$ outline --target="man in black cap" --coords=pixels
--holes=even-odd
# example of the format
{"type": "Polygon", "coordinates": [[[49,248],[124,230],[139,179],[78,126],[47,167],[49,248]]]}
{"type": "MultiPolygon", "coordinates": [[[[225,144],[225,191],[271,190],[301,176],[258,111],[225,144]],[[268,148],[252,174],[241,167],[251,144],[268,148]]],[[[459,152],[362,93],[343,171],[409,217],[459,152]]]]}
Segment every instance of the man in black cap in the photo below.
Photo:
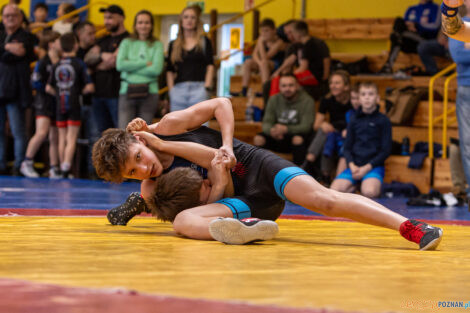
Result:
{"type": "Polygon", "coordinates": [[[116,70],[116,58],[120,42],[129,35],[124,26],[124,21],[125,17],[123,9],[116,5],[110,5],[109,7],[100,9],[100,12],[104,13],[104,23],[105,27],[110,34],[104,37],[89,51],[85,57],[85,61],[90,68],[94,70],[93,78],[96,90],[92,101],[92,108],[94,120],[97,128],[100,133],[108,128],[117,127],[118,117],[118,102],[120,83],[120,75],[116,70]]]}

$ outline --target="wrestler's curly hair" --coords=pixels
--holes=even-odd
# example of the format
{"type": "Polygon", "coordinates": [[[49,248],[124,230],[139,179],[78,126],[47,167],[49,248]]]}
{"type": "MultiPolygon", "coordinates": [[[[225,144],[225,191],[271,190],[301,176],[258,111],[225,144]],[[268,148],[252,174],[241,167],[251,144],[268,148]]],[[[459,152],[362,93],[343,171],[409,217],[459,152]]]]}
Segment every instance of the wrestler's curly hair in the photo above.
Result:
{"type": "Polygon", "coordinates": [[[102,137],[94,144],[92,152],[92,159],[97,175],[107,181],[115,183],[120,183],[124,180],[122,173],[129,151],[130,145],[139,141],[131,134],[121,129],[111,128],[103,132],[102,137]]]}

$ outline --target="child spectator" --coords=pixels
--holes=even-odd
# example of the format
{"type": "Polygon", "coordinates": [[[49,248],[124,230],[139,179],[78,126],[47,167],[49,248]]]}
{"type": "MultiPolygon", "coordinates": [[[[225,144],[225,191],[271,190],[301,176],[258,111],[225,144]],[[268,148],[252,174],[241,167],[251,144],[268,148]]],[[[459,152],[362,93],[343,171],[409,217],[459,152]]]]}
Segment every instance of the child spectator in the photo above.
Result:
{"type": "Polygon", "coordinates": [[[56,115],[59,138],[59,153],[60,165],[63,177],[67,178],[69,174],[75,150],[75,145],[79,130],[81,118],[79,97],[81,93],[85,94],[94,92],[94,86],[88,74],[86,64],[75,56],[78,46],[74,33],[68,33],[60,36],[60,43],[62,51],[62,58],[53,68],[49,82],[46,88],[46,92],[56,96],[57,102],[57,117],[56,115]]]}
{"type": "Polygon", "coordinates": [[[271,80],[272,79],[282,74],[287,73],[293,72],[294,66],[298,66],[297,54],[297,50],[302,46],[301,43],[296,41],[296,37],[294,35],[294,27],[298,21],[294,20],[290,20],[285,23],[279,27],[277,31],[278,35],[287,45],[284,52],[284,58],[282,63],[271,76],[271,80]]]}
{"type": "MultiPolygon", "coordinates": [[[[69,17],[69,18],[59,21],[54,24],[52,29],[62,35],[73,31],[73,25],[76,23],[77,17],[69,17]]],[[[75,6],[69,3],[64,2],[59,5],[59,6],[57,10],[57,16],[58,18],[64,16],[62,15],[68,14],[76,10],[75,6]]]]}
{"type": "Polygon", "coordinates": [[[385,160],[390,154],[392,145],[391,124],[388,118],[383,114],[379,112],[379,96],[377,86],[372,83],[362,83],[359,90],[360,98],[360,108],[348,124],[346,140],[344,146],[344,155],[348,164],[348,168],[338,175],[331,185],[331,189],[343,192],[353,192],[357,184],[361,183],[361,194],[371,198],[379,196],[385,172],[384,165],[385,160]]]}
{"type": "Polygon", "coordinates": [[[324,95],[323,91],[327,88],[327,82],[330,75],[330,65],[331,61],[329,48],[323,40],[309,35],[309,31],[307,23],[300,21],[294,24],[293,36],[295,37],[295,41],[302,44],[297,52],[299,67],[294,71],[300,82],[310,80],[309,75],[314,77],[318,82],[318,84],[303,84],[304,88],[313,98],[317,100],[324,95]]]}
{"type": "Polygon", "coordinates": [[[32,85],[36,92],[34,100],[34,104],[36,119],[36,130],[34,135],[29,141],[26,152],[25,159],[21,164],[20,171],[25,177],[36,178],[40,175],[33,169],[33,159],[41,145],[49,133],[49,159],[50,165],[49,178],[60,178],[57,141],[57,128],[55,127],[56,119],[56,99],[45,92],[45,88],[51,73],[53,65],[59,61],[60,55],[60,49],[59,34],[50,30],[43,33],[40,45],[47,53],[42,59],[37,62],[32,75],[32,85]]]}
{"type": "Polygon", "coordinates": [[[245,60],[243,67],[242,90],[242,95],[246,97],[252,70],[253,71],[259,71],[261,78],[262,84],[266,83],[270,78],[272,71],[277,69],[283,63],[285,43],[277,36],[277,32],[274,21],[268,18],[262,21],[259,28],[260,32],[255,48],[252,54],[252,58],[245,60]]]}
{"type": "MultiPolygon", "coordinates": [[[[347,133],[347,129],[343,129],[342,131],[335,131],[328,134],[324,147],[323,151],[322,166],[325,170],[325,175],[329,179],[330,172],[336,167],[336,176],[343,172],[347,167],[345,159],[343,154],[344,146],[344,142],[347,133]],[[338,160],[337,165],[334,164],[336,160],[338,160]]],[[[359,98],[359,85],[357,84],[351,88],[350,95],[350,101],[352,108],[345,113],[346,123],[349,123],[351,116],[355,114],[360,105],[359,98]]]]}
{"type": "Polygon", "coordinates": [[[33,30],[37,28],[43,28],[43,29],[47,28],[48,6],[44,3],[37,3],[34,8],[33,14],[34,18],[34,19],[30,24],[28,29],[33,30]]]}

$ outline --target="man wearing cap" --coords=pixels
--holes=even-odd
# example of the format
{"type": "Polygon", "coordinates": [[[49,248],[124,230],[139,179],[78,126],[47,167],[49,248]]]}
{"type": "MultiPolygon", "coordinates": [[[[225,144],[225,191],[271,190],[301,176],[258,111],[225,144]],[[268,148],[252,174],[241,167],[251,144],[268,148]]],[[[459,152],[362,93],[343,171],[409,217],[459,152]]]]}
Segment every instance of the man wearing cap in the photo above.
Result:
{"type": "Polygon", "coordinates": [[[95,93],[92,102],[92,109],[94,120],[96,126],[100,133],[108,128],[118,127],[118,103],[120,84],[120,76],[116,69],[116,58],[120,42],[129,35],[124,26],[124,22],[125,14],[121,7],[114,5],[110,5],[109,7],[100,9],[100,12],[104,13],[104,23],[105,27],[110,34],[104,37],[89,51],[85,57],[85,61],[90,68],[94,70],[93,78],[95,85],[95,93]]]}

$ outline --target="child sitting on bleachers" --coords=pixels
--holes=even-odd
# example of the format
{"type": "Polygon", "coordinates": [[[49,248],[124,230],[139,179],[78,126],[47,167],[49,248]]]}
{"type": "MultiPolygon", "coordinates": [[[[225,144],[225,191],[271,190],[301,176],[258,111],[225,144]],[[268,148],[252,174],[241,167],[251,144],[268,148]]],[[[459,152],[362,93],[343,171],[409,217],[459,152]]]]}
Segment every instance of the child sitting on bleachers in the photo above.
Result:
{"type": "Polygon", "coordinates": [[[347,128],[347,134],[344,146],[344,155],[347,162],[348,168],[336,177],[331,186],[332,189],[343,192],[352,192],[356,190],[356,185],[361,184],[360,190],[362,195],[372,198],[380,196],[381,186],[385,174],[384,163],[386,159],[390,154],[392,145],[391,124],[389,119],[383,114],[379,112],[379,93],[376,85],[372,83],[361,83],[359,91],[360,108],[350,121],[347,128]]]}
{"type": "Polygon", "coordinates": [[[277,35],[275,24],[272,19],[266,18],[260,24],[259,30],[261,31],[251,58],[245,60],[243,67],[242,89],[241,93],[244,98],[247,94],[251,73],[252,71],[257,70],[261,77],[262,84],[266,83],[270,78],[271,72],[276,69],[282,64],[284,57],[284,52],[285,44],[277,35]]]}
{"type": "MultiPolygon", "coordinates": [[[[336,165],[331,166],[332,171],[336,167],[336,176],[343,172],[347,167],[346,161],[343,154],[344,148],[344,142],[346,138],[347,133],[347,129],[343,129],[342,131],[335,131],[328,134],[323,150],[323,154],[322,163],[334,164],[337,159],[338,161],[336,165]]],[[[355,85],[351,87],[350,94],[350,101],[352,108],[346,112],[345,116],[346,118],[346,123],[349,123],[352,117],[360,107],[359,94],[359,84],[355,84],[355,85]]],[[[325,165],[324,168],[328,168],[328,165],[325,165]]],[[[324,173],[327,175],[328,173],[324,173]]]]}

